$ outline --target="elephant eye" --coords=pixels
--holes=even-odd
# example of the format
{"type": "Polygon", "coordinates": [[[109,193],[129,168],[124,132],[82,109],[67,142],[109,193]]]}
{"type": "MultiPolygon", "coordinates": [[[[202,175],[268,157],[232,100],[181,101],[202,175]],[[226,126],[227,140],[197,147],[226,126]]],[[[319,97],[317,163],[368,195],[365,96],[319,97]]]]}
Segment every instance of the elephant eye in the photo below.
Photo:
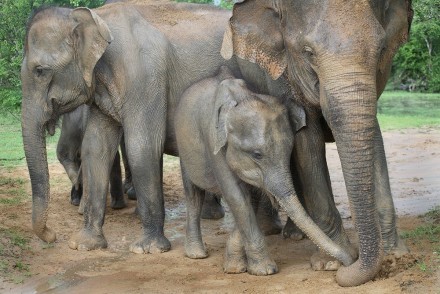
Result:
{"type": "Polygon", "coordinates": [[[308,46],[304,46],[304,49],[303,50],[306,55],[310,57],[313,57],[314,56],[314,52],[312,48],[308,46]]]}
{"type": "Polygon", "coordinates": [[[37,66],[35,69],[35,73],[37,77],[44,77],[50,70],[51,69],[47,66],[37,66]]]}
{"type": "Polygon", "coordinates": [[[253,151],[252,154],[252,156],[254,159],[261,160],[263,157],[262,153],[259,151],[253,151]]]}

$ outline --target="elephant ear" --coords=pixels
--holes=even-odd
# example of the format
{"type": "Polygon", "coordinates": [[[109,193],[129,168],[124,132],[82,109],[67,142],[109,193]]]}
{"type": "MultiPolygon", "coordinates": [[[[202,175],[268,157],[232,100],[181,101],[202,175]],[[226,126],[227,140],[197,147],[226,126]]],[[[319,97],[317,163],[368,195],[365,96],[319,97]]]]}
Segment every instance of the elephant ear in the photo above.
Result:
{"type": "Polygon", "coordinates": [[[282,75],[287,66],[286,54],[285,53],[283,36],[281,30],[281,22],[278,11],[274,4],[277,1],[258,0],[236,1],[233,9],[233,13],[225,32],[221,50],[221,55],[226,59],[230,59],[234,55],[257,64],[270,74],[272,79],[276,80],[282,75]]]}
{"type": "Polygon", "coordinates": [[[93,11],[87,8],[77,8],[72,11],[70,17],[77,23],[72,33],[74,45],[78,60],[79,66],[83,74],[83,77],[88,87],[91,87],[92,83],[93,73],[96,64],[103,54],[109,44],[114,39],[106,23],[93,11]]]}
{"type": "Polygon", "coordinates": [[[399,47],[408,40],[413,16],[413,12],[411,0],[390,0],[385,15],[384,29],[386,33],[385,46],[385,50],[382,52],[381,59],[379,63],[379,72],[381,76],[378,81],[380,84],[379,89],[383,90],[391,69],[392,60],[399,47]]]}
{"type": "Polygon", "coordinates": [[[214,117],[215,121],[214,140],[214,154],[216,154],[226,145],[227,139],[227,117],[230,110],[238,104],[231,92],[228,86],[223,83],[221,83],[218,90],[217,89],[216,98],[215,113],[214,117]]]}

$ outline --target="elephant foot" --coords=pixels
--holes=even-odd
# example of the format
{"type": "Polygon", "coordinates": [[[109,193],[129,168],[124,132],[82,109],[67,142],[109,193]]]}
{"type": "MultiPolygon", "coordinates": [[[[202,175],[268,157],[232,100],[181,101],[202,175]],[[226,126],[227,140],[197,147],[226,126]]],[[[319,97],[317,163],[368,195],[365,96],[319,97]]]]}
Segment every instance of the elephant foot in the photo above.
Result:
{"type": "Polygon", "coordinates": [[[80,185],[78,189],[75,188],[75,186],[72,186],[71,193],[71,204],[75,206],[79,206],[82,196],[82,188],[80,185]]]}
{"type": "Polygon", "coordinates": [[[56,238],[56,232],[46,226],[43,226],[45,227],[41,230],[36,230],[34,226],[34,231],[40,239],[44,241],[44,242],[51,243],[55,242],[56,238]]]}
{"type": "Polygon", "coordinates": [[[392,242],[391,244],[393,245],[390,245],[390,242],[384,242],[384,249],[385,253],[389,255],[393,255],[397,257],[398,258],[409,253],[410,252],[404,241],[398,236],[397,237],[397,242],[392,242]]]}
{"type": "Polygon", "coordinates": [[[223,218],[225,214],[224,208],[221,204],[221,202],[220,197],[210,193],[205,193],[205,196],[204,201],[202,207],[201,218],[204,219],[214,219],[214,220],[223,218]]]}
{"type": "Polygon", "coordinates": [[[247,268],[247,262],[246,255],[243,244],[241,236],[238,230],[236,228],[230,235],[227,241],[224,258],[224,263],[223,268],[225,273],[236,274],[246,272],[247,268]]]}
{"type": "Polygon", "coordinates": [[[286,223],[282,231],[282,234],[285,239],[289,238],[295,241],[298,241],[303,239],[306,237],[304,233],[296,226],[290,218],[288,218],[286,223]]]}
{"type": "Polygon", "coordinates": [[[268,257],[261,261],[249,261],[252,259],[248,258],[247,261],[248,259],[247,268],[247,272],[250,274],[260,276],[272,275],[278,272],[278,268],[275,262],[275,261],[268,257]]]}
{"type": "Polygon", "coordinates": [[[72,250],[86,251],[98,249],[103,248],[107,248],[107,242],[105,238],[102,233],[98,234],[93,233],[89,230],[83,228],[81,231],[72,236],[72,237],[69,241],[68,245],[72,250]]]}
{"type": "Polygon", "coordinates": [[[313,254],[310,261],[312,269],[316,271],[337,271],[342,265],[342,263],[334,258],[325,253],[320,250],[319,251],[313,254]]]}
{"type": "Polygon", "coordinates": [[[246,256],[244,255],[232,255],[227,253],[229,252],[226,252],[224,259],[224,264],[223,268],[225,273],[234,274],[242,273],[247,271],[247,265],[246,256]]]}
{"type": "Polygon", "coordinates": [[[259,258],[247,257],[244,253],[244,249],[242,253],[238,252],[233,252],[234,250],[227,249],[225,254],[224,267],[224,272],[233,274],[242,273],[247,271],[250,275],[263,276],[270,275],[274,274],[278,272],[278,268],[274,260],[267,256],[263,258],[259,258]]]}
{"type": "Polygon", "coordinates": [[[208,254],[203,242],[191,242],[186,240],[185,243],[185,252],[186,256],[192,259],[202,259],[208,257],[208,254]]]}
{"type": "Polygon", "coordinates": [[[134,187],[132,187],[128,189],[127,192],[126,191],[129,200],[137,200],[136,192],[135,191],[134,187]]]}
{"type": "Polygon", "coordinates": [[[141,238],[130,245],[130,251],[137,254],[156,253],[161,253],[169,251],[171,249],[171,245],[168,239],[163,235],[159,235],[154,238],[149,238],[145,236],[141,237],[141,238]]]}
{"type": "Polygon", "coordinates": [[[125,179],[123,185],[124,189],[124,193],[127,193],[133,186],[131,180],[127,179],[125,179]]]}
{"type": "Polygon", "coordinates": [[[111,208],[114,209],[122,209],[126,207],[127,207],[127,205],[123,196],[121,197],[112,197],[111,208]]]}

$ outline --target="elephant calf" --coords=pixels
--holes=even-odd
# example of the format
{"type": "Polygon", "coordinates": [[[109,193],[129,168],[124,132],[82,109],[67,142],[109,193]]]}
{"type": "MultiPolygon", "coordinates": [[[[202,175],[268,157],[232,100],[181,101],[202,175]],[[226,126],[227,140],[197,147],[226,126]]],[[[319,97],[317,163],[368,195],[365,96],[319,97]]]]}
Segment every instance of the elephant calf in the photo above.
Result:
{"type": "Polygon", "coordinates": [[[202,240],[200,228],[200,214],[204,195],[203,190],[215,193],[221,193],[232,211],[236,224],[234,232],[230,236],[226,249],[224,271],[230,273],[247,272],[256,275],[274,274],[278,271],[276,263],[270,257],[261,232],[258,227],[250,200],[251,186],[259,188],[274,198],[293,220],[317,245],[347,265],[354,261],[352,257],[323,233],[307,214],[295,194],[289,165],[293,142],[293,133],[286,108],[276,97],[256,94],[248,90],[243,80],[235,79],[227,68],[222,67],[220,73],[215,77],[203,80],[193,85],[184,92],[175,114],[175,128],[187,203],[187,227],[185,247],[186,255],[191,258],[203,258],[207,256],[202,240]]]}

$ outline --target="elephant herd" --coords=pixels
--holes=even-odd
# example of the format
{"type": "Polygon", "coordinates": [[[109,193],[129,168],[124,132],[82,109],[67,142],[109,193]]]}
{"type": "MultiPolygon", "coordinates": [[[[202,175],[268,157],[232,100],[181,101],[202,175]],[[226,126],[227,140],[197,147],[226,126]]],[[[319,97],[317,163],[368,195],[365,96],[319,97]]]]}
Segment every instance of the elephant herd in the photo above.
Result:
{"type": "MultiPolygon", "coordinates": [[[[264,193],[289,215],[288,225],[294,222],[316,245],[343,264],[335,275],[340,286],[356,286],[371,280],[380,269],[383,255],[408,251],[396,232],[396,219],[381,132],[376,116],[377,100],[384,89],[395,52],[408,38],[412,17],[411,0],[325,0],[320,2],[305,0],[236,0],[232,12],[211,6],[156,0],[139,1],[114,1],[94,10],[51,7],[35,11],[28,22],[21,73],[22,85],[22,135],[32,188],[32,223],[35,234],[45,242],[54,242],[57,234],[46,225],[50,195],[45,135],[53,135],[59,117],[87,104],[87,120],[76,123],[80,132],[81,173],[75,155],[70,154],[70,179],[74,182],[72,202],[78,203],[77,189],[84,189],[84,227],[68,241],[71,249],[91,250],[108,246],[103,231],[105,205],[110,179],[113,208],[124,207],[122,183],[116,176],[120,171],[118,149],[122,140],[143,229],[141,236],[129,247],[133,253],[156,253],[170,250],[171,244],[164,234],[165,213],[162,182],[163,153],[180,157],[187,208],[185,254],[191,258],[203,258],[207,256],[200,230],[200,219],[205,193],[221,194],[234,216],[235,226],[227,241],[224,270],[229,273],[246,271],[255,275],[273,274],[278,270],[266,247],[251,201],[255,194],[264,193]],[[355,247],[349,240],[334,202],[325,153],[325,141],[336,141],[341,162],[353,219],[359,242],[355,247]]],[[[63,129],[65,140],[78,136],[63,129]]],[[[63,154],[61,144],[58,155],[63,154]]]]}

